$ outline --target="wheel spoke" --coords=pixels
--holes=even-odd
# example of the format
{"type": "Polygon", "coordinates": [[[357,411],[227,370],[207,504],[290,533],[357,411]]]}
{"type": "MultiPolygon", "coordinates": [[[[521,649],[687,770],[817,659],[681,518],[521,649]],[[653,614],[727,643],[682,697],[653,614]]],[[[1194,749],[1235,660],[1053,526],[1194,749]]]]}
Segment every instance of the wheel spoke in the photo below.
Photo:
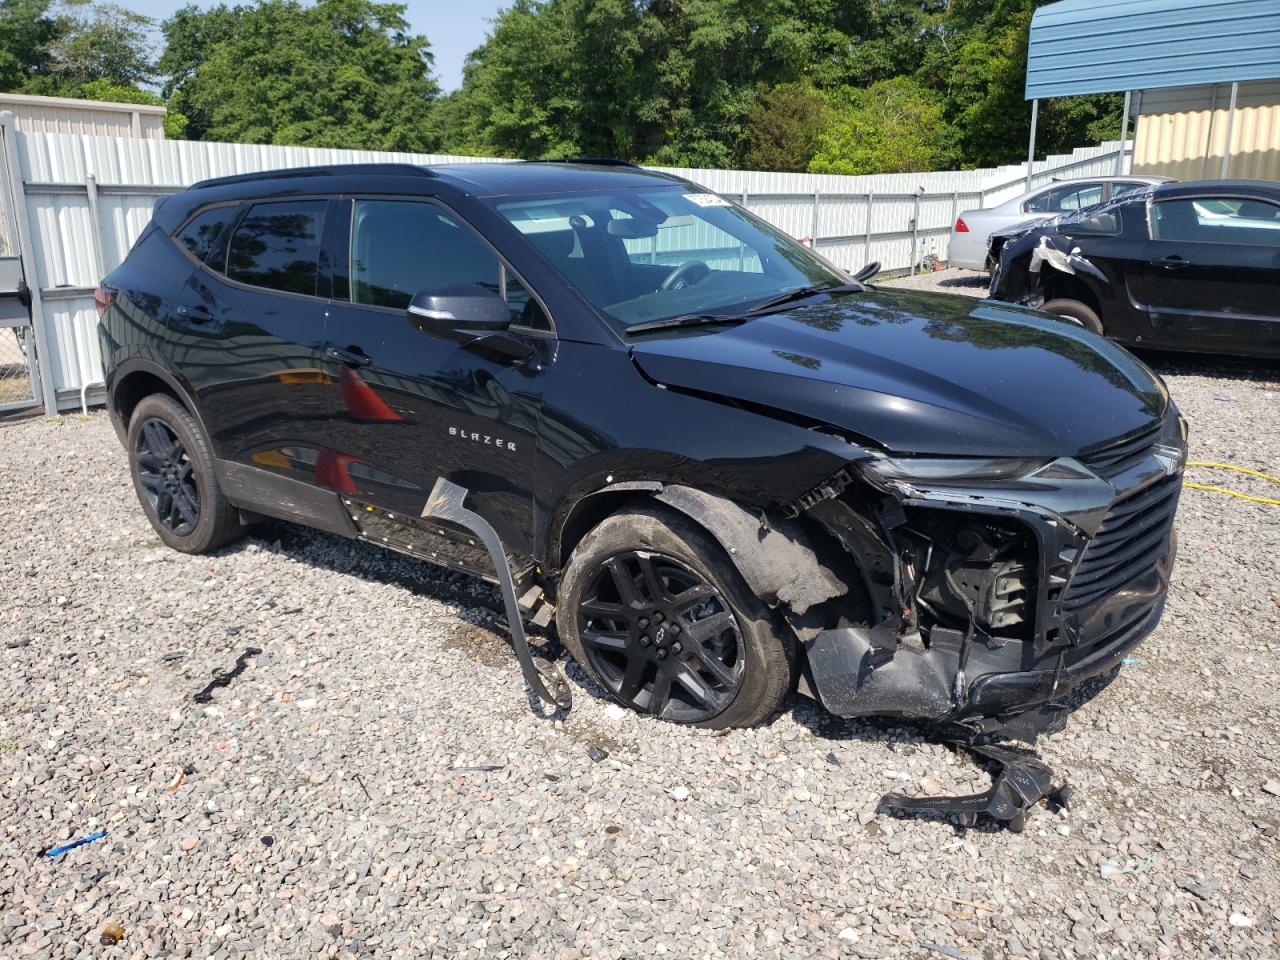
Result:
{"type": "Polygon", "coordinates": [[[697,643],[702,644],[714,638],[734,623],[733,614],[726,610],[722,610],[705,618],[686,624],[686,634],[697,643]]]}
{"type": "Polygon", "coordinates": [[[634,702],[641,690],[646,669],[647,662],[642,656],[636,655],[629,659],[617,691],[618,696],[625,701],[634,702]]]}
{"type": "Polygon", "coordinates": [[[649,594],[648,599],[655,602],[665,600],[667,595],[659,580],[650,556],[640,555],[637,558],[644,585],[649,594]]]}
{"type": "Polygon", "coordinates": [[[182,522],[188,523],[193,527],[198,523],[198,517],[193,505],[190,501],[190,496],[186,490],[179,490],[173,498],[173,502],[182,522]]]}
{"type": "Polygon", "coordinates": [[[150,472],[157,472],[163,469],[165,462],[162,457],[154,453],[149,448],[138,451],[137,460],[140,468],[144,469],[150,472]]]}
{"type": "Polygon", "coordinates": [[[708,584],[700,583],[686,589],[672,598],[671,602],[677,612],[684,613],[700,602],[714,595],[714,591],[708,584]]]}
{"type": "Polygon", "coordinates": [[[697,662],[720,683],[727,688],[732,688],[736,682],[736,678],[732,669],[712,654],[704,650],[700,650],[697,655],[697,662]]]}
{"type": "Polygon", "coordinates": [[[606,565],[622,602],[626,606],[637,606],[641,601],[636,591],[634,582],[627,569],[625,562],[618,558],[613,558],[607,561],[606,565]]]}
{"type": "Polygon", "coordinates": [[[648,703],[648,711],[655,715],[660,715],[670,699],[670,695],[672,683],[672,676],[670,670],[658,669],[648,703]]]}
{"type": "Polygon", "coordinates": [[[621,604],[612,603],[593,598],[579,603],[579,611],[588,616],[608,620],[622,620],[630,618],[630,612],[621,604]]]}
{"type": "Polygon", "coordinates": [[[158,494],[166,488],[162,478],[150,473],[139,473],[139,480],[143,487],[153,493],[158,494]]]}
{"type": "Polygon", "coordinates": [[[622,652],[627,650],[630,640],[628,635],[620,632],[597,630],[582,631],[581,638],[584,644],[602,649],[622,652]]]}
{"type": "Polygon", "coordinates": [[[164,430],[157,421],[152,420],[144,424],[142,431],[149,451],[158,457],[165,460],[169,459],[172,454],[174,443],[166,434],[164,430]]]}
{"type": "Polygon", "coordinates": [[[682,686],[700,703],[708,709],[717,709],[721,706],[722,696],[714,691],[707,683],[685,664],[681,664],[676,673],[676,678],[682,686]]]}

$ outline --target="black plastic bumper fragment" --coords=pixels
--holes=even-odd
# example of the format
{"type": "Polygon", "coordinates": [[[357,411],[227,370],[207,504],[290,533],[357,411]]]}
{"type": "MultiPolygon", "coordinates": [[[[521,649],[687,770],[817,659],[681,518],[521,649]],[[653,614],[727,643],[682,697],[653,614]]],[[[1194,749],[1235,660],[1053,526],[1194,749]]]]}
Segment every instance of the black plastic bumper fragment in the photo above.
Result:
{"type": "Polygon", "coordinates": [[[494,564],[496,578],[502,593],[513,644],[525,681],[539,699],[561,710],[570,710],[572,703],[572,696],[567,682],[552,663],[534,658],[528,644],[510,570],[502,543],[497,533],[485,519],[463,506],[468,490],[441,477],[436,481],[421,517],[450,521],[472,531],[486,547],[494,564]]]}
{"type": "Polygon", "coordinates": [[[941,818],[955,816],[963,826],[976,826],[984,815],[1014,832],[1022,832],[1028,815],[1040,801],[1047,800],[1051,808],[1066,808],[1072,789],[1066,785],[1053,785],[1053,771],[1030,752],[992,744],[976,744],[960,738],[953,743],[998,766],[991,789],[981,793],[961,796],[913,797],[892,793],[883,796],[876,812],[896,816],[923,815],[941,818]]]}

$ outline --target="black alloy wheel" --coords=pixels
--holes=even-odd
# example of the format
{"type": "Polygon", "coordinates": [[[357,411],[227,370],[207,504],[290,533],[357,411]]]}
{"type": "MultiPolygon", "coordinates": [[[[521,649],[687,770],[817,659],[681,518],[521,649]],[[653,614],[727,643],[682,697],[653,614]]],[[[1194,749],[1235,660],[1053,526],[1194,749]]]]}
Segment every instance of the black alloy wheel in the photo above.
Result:
{"type": "Polygon", "coordinates": [[[200,520],[200,495],[191,458],[179,437],[164,420],[152,418],[144,421],[136,435],[135,458],[139,482],[145,495],[147,504],[160,524],[176,536],[185,537],[192,534],[200,520]]]}
{"type": "Polygon", "coordinates": [[[716,716],[732,703],[743,683],[745,657],[742,633],[732,609],[714,586],[677,559],[648,551],[628,551],[606,558],[589,578],[577,607],[578,635],[592,669],[617,699],[637,709],[674,722],[697,723],[716,716]]]}

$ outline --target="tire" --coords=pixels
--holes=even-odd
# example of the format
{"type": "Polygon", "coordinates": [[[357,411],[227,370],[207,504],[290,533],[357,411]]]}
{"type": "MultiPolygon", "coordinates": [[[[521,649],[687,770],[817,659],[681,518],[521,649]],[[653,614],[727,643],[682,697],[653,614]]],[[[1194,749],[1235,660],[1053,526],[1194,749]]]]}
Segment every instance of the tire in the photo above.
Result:
{"type": "Polygon", "coordinates": [[[152,394],[140,401],[131,416],[127,433],[127,448],[134,489],[149,521],[163,542],[181,553],[200,554],[214,551],[238,539],[244,533],[237,510],[220,491],[213,469],[214,455],[202,428],[182,405],[166,394],[152,394]]]}
{"type": "Polygon", "coordinates": [[[793,686],[796,666],[795,640],[786,629],[778,629],[764,604],[753,594],[724,550],[705,530],[681,514],[657,505],[647,505],[611,516],[594,528],[574,550],[562,579],[557,615],[559,636],[580,665],[620,704],[674,722],[718,729],[759,725],[779,708],[793,686]]]}
{"type": "Polygon", "coordinates": [[[1046,303],[1039,309],[1043,312],[1069,318],[1077,321],[1086,329],[1099,335],[1104,335],[1104,329],[1099,316],[1094,310],[1085,304],[1071,299],[1056,299],[1046,303]]]}

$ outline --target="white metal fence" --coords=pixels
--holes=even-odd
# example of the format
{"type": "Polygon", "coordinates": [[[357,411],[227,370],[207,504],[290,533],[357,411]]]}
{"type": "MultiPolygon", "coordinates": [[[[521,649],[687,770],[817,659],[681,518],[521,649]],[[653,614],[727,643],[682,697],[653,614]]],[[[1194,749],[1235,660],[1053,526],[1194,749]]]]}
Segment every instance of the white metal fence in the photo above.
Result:
{"type": "MultiPolygon", "coordinates": [[[[125,138],[53,133],[21,133],[0,113],[0,132],[5,150],[3,216],[10,248],[19,250],[30,296],[44,407],[49,411],[79,405],[84,388],[99,385],[102,377],[92,292],[99,280],[118,265],[149,220],[155,200],[205,178],[295,166],[360,162],[443,163],[486,158],[125,138]]],[[[796,238],[808,238],[817,250],[842,267],[853,269],[877,259],[887,271],[913,268],[928,252],[945,261],[950,229],[958,211],[995,204],[1025,191],[1026,167],[1021,165],[982,170],[849,177],[845,176],[663,168],[733,198],[796,238]]],[[[1033,181],[1113,173],[1120,144],[1110,143],[1036,163],[1033,181]]]]}

